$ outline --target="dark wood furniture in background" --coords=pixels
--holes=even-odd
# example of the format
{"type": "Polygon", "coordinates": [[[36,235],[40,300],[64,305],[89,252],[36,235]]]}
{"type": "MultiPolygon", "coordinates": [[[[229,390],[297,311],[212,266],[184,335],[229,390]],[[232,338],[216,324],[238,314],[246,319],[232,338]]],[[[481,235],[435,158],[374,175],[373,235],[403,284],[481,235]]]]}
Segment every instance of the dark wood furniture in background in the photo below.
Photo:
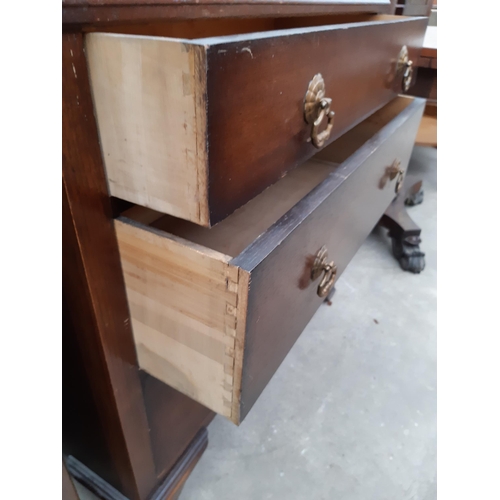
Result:
{"type": "MultiPolygon", "coordinates": [[[[408,94],[420,97],[427,99],[427,105],[417,137],[416,145],[437,147],[437,26],[429,25],[427,28],[420,56],[415,65],[416,71],[415,81],[408,94]]],[[[437,14],[437,0],[405,0],[393,0],[395,7],[395,13],[402,15],[421,15],[428,16],[431,10],[437,14]]]]}
{"type": "Polygon", "coordinates": [[[429,16],[430,11],[436,3],[436,0],[392,0],[394,7],[394,11],[396,15],[415,16],[429,16]]]}
{"type": "MultiPolygon", "coordinates": [[[[84,38],[87,32],[109,30],[121,32],[158,23],[199,19],[224,19],[390,13],[394,10],[389,0],[353,1],[292,2],[257,1],[250,3],[237,0],[217,3],[207,0],[178,2],[173,0],[138,0],[134,3],[124,0],[65,0],[63,4],[62,62],[63,78],[63,450],[70,473],[102,499],[159,500],[177,498],[186,479],[207,446],[206,427],[214,415],[212,411],[139,369],[113,220],[113,210],[105,174],[89,79],[84,38]]],[[[256,396],[249,391],[250,406],[256,396]]]]}
{"type": "Polygon", "coordinates": [[[425,98],[427,103],[425,111],[416,141],[417,145],[437,147],[437,26],[428,26],[421,53],[418,63],[418,68],[416,81],[408,95],[411,95],[425,98]]]}
{"type": "MultiPolygon", "coordinates": [[[[419,274],[425,267],[425,253],[420,249],[421,237],[421,229],[412,219],[407,212],[407,207],[422,203],[424,198],[424,192],[421,180],[410,177],[405,180],[405,185],[402,194],[395,199],[381,220],[381,225],[388,228],[392,243],[393,255],[399,262],[403,270],[419,274]]],[[[414,84],[406,94],[426,98],[426,105],[415,143],[419,146],[437,147],[437,26],[428,26],[426,32],[420,56],[416,64],[416,74],[414,84]]],[[[424,12],[424,5],[416,10],[418,16],[424,12]]],[[[428,7],[437,7],[437,1],[429,2],[428,7]]],[[[401,9],[396,11],[402,14],[407,12],[401,9]]]]}
{"type": "Polygon", "coordinates": [[[422,181],[418,180],[411,176],[406,176],[402,190],[399,196],[395,198],[380,221],[380,225],[389,229],[389,233],[392,243],[392,248],[393,254],[403,270],[418,274],[425,268],[425,253],[420,249],[421,237],[421,229],[411,218],[407,212],[407,206],[412,206],[423,202],[423,196],[422,181]]]}

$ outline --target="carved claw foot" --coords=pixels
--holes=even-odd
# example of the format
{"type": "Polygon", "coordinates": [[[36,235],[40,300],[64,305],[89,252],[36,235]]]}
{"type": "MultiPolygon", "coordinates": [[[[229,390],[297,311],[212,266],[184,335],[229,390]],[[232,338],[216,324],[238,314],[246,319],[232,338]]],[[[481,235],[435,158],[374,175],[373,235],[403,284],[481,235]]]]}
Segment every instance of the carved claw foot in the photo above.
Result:
{"type": "Polygon", "coordinates": [[[420,249],[419,245],[421,241],[418,236],[408,236],[406,237],[396,236],[389,234],[392,239],[392,248],[394,257],[398,260],[402,269],[416,274],[420,273],[425,267],[425,254],[420,249]]]}
{"type": "Polygon", "coordinates": [[[422,203],[424,199],[424,192],[421,186],[420,187],[417,192],[410,191],[407,195],[405,199],[405,205],[409,206],[413,206],[418,205],[422,203]]]}

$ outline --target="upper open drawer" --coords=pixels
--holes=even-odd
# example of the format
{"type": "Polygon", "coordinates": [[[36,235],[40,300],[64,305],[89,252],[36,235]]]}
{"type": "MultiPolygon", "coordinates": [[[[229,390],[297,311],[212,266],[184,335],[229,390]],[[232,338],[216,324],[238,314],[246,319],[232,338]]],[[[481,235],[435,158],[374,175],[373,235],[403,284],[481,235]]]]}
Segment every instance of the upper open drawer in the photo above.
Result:
{"type": "Polygon", "coordinates": [[[418,58],[428,19],[383,15],[356,16],[357,22],[338,18],[337,24],[277,29],[297,24],[297,20],[281,20],[270,25],[260,25],[254,33],[227,35],[227,24],[212,23],[201,29],[191,22],[183,29],[162,28],[167,37],[109,33],[87,34],[87,50],[93,94],[105,166],[111,195],[206,226],[217,223],[282,177],[288,170],[305,161],[321,148],[361,121],[401,92],[403,79],[411,81],[411,65],[397,62],[407,47],[407,62],[418,58]]]}

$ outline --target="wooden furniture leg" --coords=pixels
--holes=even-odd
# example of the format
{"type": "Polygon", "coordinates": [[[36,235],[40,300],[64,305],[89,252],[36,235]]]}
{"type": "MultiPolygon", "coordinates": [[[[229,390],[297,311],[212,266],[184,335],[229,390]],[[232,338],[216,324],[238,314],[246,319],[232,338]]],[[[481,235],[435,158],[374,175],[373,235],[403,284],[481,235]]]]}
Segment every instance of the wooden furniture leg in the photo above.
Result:
{"type": "Polygon", "coordinates": [[[63,229],[63,455],[68,457],[67,468],[78,480],[105,500],[174,500],[206,447],[207,441],[206,427],[215,414],[196,402],[140,371],[137,362],[111,210],[92,105],[82,34],[69,32],[62,35],[63,111],[63,170],[62,175],[63,229]],[[75,464],[79,464],[90,473],[77,475],[75,464]]]}
{"type": "MultiPolygon", "coordinates": [[[[198,433],[175,465],[163,481],[152,494],[149,500],[175,500],[179,499],[185,483],[192,471],[204,452],[208,444],[208,433],[206,428],[202,428],[198,433]]],[[[70,456],[67,460],[67,468],[75,480],[82,484],[100,499],[107,500],[129,500],[112,486],[74,457],[70,456]]]]}
{"type": "Polygon", "coordinates": [[[422,182],[410,176],[407,176],[401,192],[393,201],[383,216],[379,223],[385,228],[389,229],[389,235],[392,240],[392,248],[394,256],[399,262],[402,269],[414,273],[419,273],[425,268],[425,255],[420,249],[421,238],[420,238],[421,230],[409,216],[406,209],[406,205],[412,206],[423,202],[422,182]]]}

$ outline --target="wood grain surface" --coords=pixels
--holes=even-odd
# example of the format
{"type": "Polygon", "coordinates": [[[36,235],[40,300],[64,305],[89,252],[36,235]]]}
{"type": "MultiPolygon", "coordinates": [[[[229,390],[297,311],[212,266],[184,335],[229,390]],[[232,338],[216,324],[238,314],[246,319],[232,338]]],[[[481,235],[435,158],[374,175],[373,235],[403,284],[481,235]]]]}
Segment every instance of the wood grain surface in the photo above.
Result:
{"type": "Polygon", "coordinates": [[[437,26],[428,26],[425,35],[421,53],[422,56],[432,58],[437,58],[437,26]]]}
{"type": "MultiPolygon", "coordinates": [[[[330,143],[393,98],[401,89],[395,61],[403,44],[409,46],[410,59],[417,60],[425,29],[426,19],[394,16],[368,16],[364,21],[215,37],[220,24],[208,25],[211,37],[191,40],[156,38],[150,36],[95,33],[88,34],[88,56],[103,153],[111,195],[206,226],[219,222],[282,177],[287,171],[311,157],[317,150],[310,142],[311,126],[304,121],[303,100],[309,83],[318,71],[324,76],[327,96],[332,97],[332,108],[336,113],[330,143]]],[[[185,36],[194,28],[188,24],[185,36]]]]}
{"type": "Polygon", "coordinates": [[[293,35],[268,38],[244,39],[239,42],[218,44],[208,51],[208,129],[215,132],[210,143],[209,164],[209,205],[211,222],[216,223],[280,178],[289,170],[313,156],[318,150],[309,143],[310,127],[306,126],[303,116],[303,100],[308,83],[316,73],[320,72],[325,80],[326,95],[332,99],[331,109],[335,110],[335,120],[329,143],[334,140],[392,99],[401,91],[400,82],[395,80],[395,61],[403,44],[407,44],[412,60],[418,59],[426,24],[426,19],[407,19],[395,16],[382,16],[385,20],[308,31],[293,35]],[[245,133],[234,134],[240,127],[245,133]]]}
{"type": "Polygon", "coordinates": [[[389,0],[320,0],[312,2],[308,0],[299,0],[291,2],[277,2],[273,0],[227,0],[223,2],[215,0],[185,0],[181,2],[174,0],[143,0],[132,3],[128,1],[100,0],[63,0],[63,10],[62,15],[63,25],[71,29],[73,24],[79,27],[91,24],[99,26],[128,23],[151,22],[162,20],[203,18],[231,18],[308,15],[325,15],[349,13],[385,13],[393,11],[389,0]]]}
{"type": "Polygon", "coordinates": [[[182,454],[179,459],[166,478],[151,497],[150,500],[178,500],[180,496],[185,483],[194,468],[204,452],[208,445],[208,433],[206,428],[201,428],[194,437],[192,441],[182,454]]]}
{"type": "MultiPolygon", "coordinates": [[[[94,454],[96,472],[111,483],[132,500],[143,500],[157,483],[149,436],[149,430],[145,411],[121,270],[95,122],[81,34],[65,34],[62,42],[63,96],[63,283],[67,308],[72,316],[73,331],[87,380],[90,386],[103,436],[110,461],[101,461],[94,454]]],[[[85,439],[84,428],[80,440],[85,439]]]]}
{"type": "Polygon", "coordinates": [[[143,390],[150,431],[153,454],[157,468],[158,478],[163,481],[172,469],[186,449],[194,439],[200,428],[207,427],[216,414],[204,406],[169,386],[145,372],[141,372],[143,390]]]}
{"type": "Polygon", "coordinates": [[[434,4],[433,0],[392,0],[396,7],[395,12],[400,15],[411,16],[429,16],[434,4]]]}
{"type": "MultiPolygon", "coordinates": [[[[237,256],[314,188],[319,184],[336,168],[336,164],[314,161],[314,157],[290,172],[284,177],[254,198],[218,224],[210,228],[202,227],[193,223],[176,218],[167,215],[153,220],[150,225],[189,241],[220,252],[231,257],[237,256]]],[[[137,206],[123,214],[137,221],[137,206]]],[[[153,217],[148,212],[142,218],[148,220],[153,217]]]]}
{"type": "MultiPolygon", "coordinates": [[[[167,485],[166,494],[169,499],[178,495],[180,489],[165,479],[200,428],[209,423],[213,413],[187,397],[137,369],[123,284],[111,216],[111,212],[90,95],[81,31],[97,30],[110,27],[120,30],[126,25],[191,19],[276,17],[388,12],[389,0],[301,1],[290,3],[267,1],[228,1],[224,2],[163,0],[130,2],[99,0],[63,0],[63,199],[64,255],[65,337],[71,340],[71,349],[65,351],[65,374],[72,373],[66,379],[65,442],[86,464],[113,484],[130,499],[158,498],[153,489],[167,485]],[[142,383],[142,391],[137,382],[138,375],[142,383]],[[67,371],[70,364],[76,369],[67,371]]],[[[235,358],[235,367],[243,360],[235,358]]]]}
{"type": "Polygon", "coordinates": [[[82,33],[65,33],[63,37],[62,69],[63,73],[63,453],[74,456],[110,485],[131,500],[144,500],[152,495],[200,430],[213,418],[213,412],[138,370],[137,362],[110,203],[102,161],[89,86],[82,33]]]}
{"type": "Polygon", "coordinates": [[[142,369],[218,413],[233,419],[233,393],[239,394],[239,388],[234,383],[234,369],[236,350],[244,348],[239,336],[244,330],[246,311],[243,306],[248,288],[248,274],[228,264],[230,257],[121,217],[115,223],[139,363],[142,369]]]}
{"type": "Polygon", "coordinates": [[[110,195],[208,226],[207,155],[205,53],[202,46],[185,44],[175,40],[146,38],[139,40],[134,37],[115,35],[92,34],[87,36],[86,47],[96,112],[110,195]]]}
{"type": "Polygon", "coordinates": [[[415,144],[422,146],[437,147],[437,117],[435,116],[424,115],[422,119],[416,139],[415,144]]]}
{"type": "MultiPolygon", "coordinates": [[[[190,474],[208,445],[208,432],[203,426],[194,436],[190,443],[178,456],[176,462],[171,469],[166,477],[165,476],[156,489],[152,494],[148,496],[148,500],[178,500],[183,487],[190,474]]],[[[75,479],[82,484],[94,495],[103,500],[130,500],[73,456],[69,456],[67,460],[68,468],[75,479]]],[[[64,495],[66,491],[64,488],[65,484],[64,479],[64,463],[63,466],[63,500],[78,500],[78,496],[66,498],[64,495]]]]}
{"type": "MultiPolygon", "coordinates": [[[[311,283],[309,278],[314,257],[321,246],[326,245],[330,259],[335,261],[340,275],[395,196],[394,183],[381,184],[387,168],[398,158],[403,169],[407,166],[424,106],[424,100],[415,100],[354,153],[333,173],[254,243],[231,262],[251,273],[251,284],[249,296],[241,399],[240,420],[245,417],[323,300],[316,293],[317,282],[311,283]]],[[[332,157],[336,162],[340,159],[335,152],[335,143],[332,147],[332,157]]],[[[372,120],[377,120],[384,115],[377,114],[372,120]]],[[[396,103],[388,108],[399,109],[396,103]]],[[[345,142],[355,148],[347,137],[345,142]]]]}

